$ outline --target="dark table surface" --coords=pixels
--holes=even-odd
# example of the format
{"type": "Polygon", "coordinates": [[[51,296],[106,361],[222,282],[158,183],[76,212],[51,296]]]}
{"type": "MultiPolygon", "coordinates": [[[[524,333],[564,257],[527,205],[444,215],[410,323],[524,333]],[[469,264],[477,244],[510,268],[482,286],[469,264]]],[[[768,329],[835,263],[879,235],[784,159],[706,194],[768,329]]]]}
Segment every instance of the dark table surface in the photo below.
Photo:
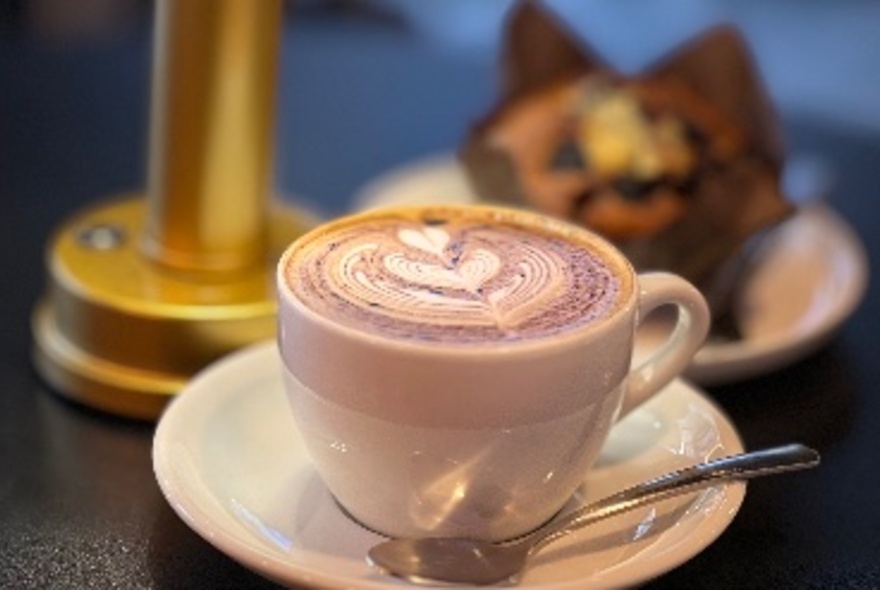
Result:
{"type": "MultiPolygon", "coordinates": [[[[150,455],[154,425],[105,415],[68,402],[46,388],[31,367],[30,313],[44,285],[43,247],[52,229],[85,204],[144,185],[150,53],[150,27],[142,23],[87,42],[41,41],[12,32],[0,41],[0,246],[2,291],[0,351],[0,587],[244,588],[272,586],[199,538],[171,511],[154,480],[150,455]]],[[[715,543],[684,565],[647,585],[655,588],[880,588],[880,295],[870,288],[861,306],[827,345],[801,362],[761,378],[707,390],[732,418],[749,449],[797,440],[820,449],[825,460],[819,470],[754,483],[733,523],[715,543]]],[[[491,51],[481,44],[458,43],[421,29],[404,29],[385,19],[329,18],[312,11],[285,27],[278,128],[277,185],[282,195],[328,215],[344,213],[356,188],[371,177],[415,157],[453,150],[475,114],[485,109],[494,96],[491,51]]],[[[810,108],[780,55],[797,56],[797,52],[781,42],[763,44],[772,87],[779,98],[792,150],[826,157],[837,174],[829,201],[862,237],[871,258],[871,275],[880,276],[880,101],[870,102],[878,81],[854,73],[854,86],[813,92],[817,102],[810,108]],[[839,108],[821,100],[823,92],[841,98],[839,108]],[[855,113],[865,103],[874,105],[875,112],[855,113]]],[[[831,12],[840,22],[824,22],[845,39],[847,22],[862,30],[861,3],[852,3],[856,13],[831,12]]],[[[744,17],[759,41],[766,41],[773,26],[750,12],[744,17]]],[[[824,74],[800,63],[801,80],[824,74]]],[[[880,66],[863,67],[880,80],[880,66]]],[[[859,47],[841,58],[862,55],[859,47]]]]}

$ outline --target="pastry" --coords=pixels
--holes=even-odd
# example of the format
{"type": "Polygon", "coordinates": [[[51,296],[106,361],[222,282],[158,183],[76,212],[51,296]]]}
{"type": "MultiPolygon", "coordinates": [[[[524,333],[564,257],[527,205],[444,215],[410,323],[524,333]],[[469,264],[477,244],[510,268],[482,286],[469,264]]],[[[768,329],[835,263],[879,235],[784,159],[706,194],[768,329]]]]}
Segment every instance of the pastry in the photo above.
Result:
{"type": "Polygon", "coordinates": [[[684,276],[704,292],[717,319],[725,315],[747,259],[749,245],[794,211],[779,188],[784,151],[778,119],[743,38],[734,27],[721,24],[676,49],[637,75],[624,75],[613,68],[538,2],[527,0],[516,4],[505,26],[501,59],[501,96],[497,104],[476,124],[458,152],[471,183],[482,199],[535,209],[589,227],[615,243],[640,271],[665,270],[684,276]]]}

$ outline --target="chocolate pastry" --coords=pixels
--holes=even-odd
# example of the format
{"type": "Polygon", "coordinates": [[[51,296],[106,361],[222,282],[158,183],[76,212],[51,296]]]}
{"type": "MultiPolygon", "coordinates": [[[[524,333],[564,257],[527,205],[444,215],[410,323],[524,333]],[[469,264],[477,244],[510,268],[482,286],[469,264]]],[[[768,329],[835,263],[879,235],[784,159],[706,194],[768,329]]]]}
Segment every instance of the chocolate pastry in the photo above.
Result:
{"type": "Polygon", "coordinates": [[[483,199],[536,209],[587,226],[617,244],[639,271],[667,270],[684,276],[704,292],[717,319],[725,315],[747,259],[747,249],[765,231],[794,212],[780,191],[780,174],[784,154],[779,121],[743,38],[733,26],[718,25],[676,49],[637,75],[624,75],[613,68],[538,2],[527,0],[516,4],[505,25],[501,58],[501,98],[495,107],[475,125],[458,154],[477,193],[483,199]]]}

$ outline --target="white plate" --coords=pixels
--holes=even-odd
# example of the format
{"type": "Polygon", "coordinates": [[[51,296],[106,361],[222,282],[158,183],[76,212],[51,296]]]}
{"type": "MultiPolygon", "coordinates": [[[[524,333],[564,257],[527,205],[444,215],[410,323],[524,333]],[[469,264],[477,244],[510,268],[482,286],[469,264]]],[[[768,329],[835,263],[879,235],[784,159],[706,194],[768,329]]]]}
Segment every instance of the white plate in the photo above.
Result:
{"type": "MultiPolygon", "coordinates": [[[[698,354],[686,374],[689,379],[702,385],[715,385],[743,380],[779,369],[805,357],[825,343],[854,311],[863,297],[867,285],[868,265],[864,248],[853,230],[827,205],[815,202],[802,206],[799,212],[773,232],[757,257],[758,263],[736,302],[736,311],[743,335],[740,341],[709,341],[698,354]]],[[[454,159],[448,156],[435,156],[394,170],[366,184],[353,200],[358,210],[401,204],[446,203],[471,203],[477,201],[463,172],[454,159]]],[[[792,186],[792,191],[803,193],[808,189],[792,186]]],[[[794,182],[804,174],[789,175],[794,182]]],[[[806,200],[810,195],[801,194],[798,199],[806,200]]],[[[797,161],[791,171],[798,169],[797,161]]]]}
{"type": "MultiPolygon", "coordinates": [[[[394,588],[408,585],[404,581],[380,575],[365,563],[366,550],[383,538],[364,529],[343,514],[315,472],[290,415],[281,377],[281,366],[273,343],[265,343],[233,354],[202,372],[178,395],[161,418],[155,434],[153,457],[156,477],[170,505],[187,524],[211,544],[254,571],[283,584],[316,587],[394,588]]],[[[666,502],[592,526],[546,549],[536,558],[520,584],[526,588],[565,589],[627,586],[645,581],[685,562],[714,541],[731,522],[744,498],[745,484],[735,483],[666,502]]],[[[599,461],[570,505],[575,506],[652,476],[713,457],[741,452],[744,446],[729,421],[704,395],[679,380],[616,426],[599,461]]]]}

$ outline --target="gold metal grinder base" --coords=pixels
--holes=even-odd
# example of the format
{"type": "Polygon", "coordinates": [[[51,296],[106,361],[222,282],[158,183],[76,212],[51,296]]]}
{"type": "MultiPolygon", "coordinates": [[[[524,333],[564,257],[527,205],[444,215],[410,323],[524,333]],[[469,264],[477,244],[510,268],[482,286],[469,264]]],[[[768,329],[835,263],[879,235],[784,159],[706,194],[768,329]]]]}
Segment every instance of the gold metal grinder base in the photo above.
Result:
{"type": "Polygon", "coordinates": [[[60,394],[105,411],[136,418],[154,419],[192,375],[223,354],[275,334],[274,267],[280,252],[309,225],[309,217],[269,202],[282,0],[157,0],[150,124],[147,194],[93,206],[62,226],[48,246],[48,291],[34,312],[35,363],[39,372],[60,394]]]}
{"type": "Polygon", "coordinates": [[[46,295],[34,311],[35,363],[42,376],[62,395],[104,411],[140,419],[155,419],[169,401],[199,369],[235,349],[275,335],[274,263],[281,251],[310,225],[309,216],[278,206],[269,215],[269,240],[266,264],[232,275],[193,274],[158,265],[143,255],[139,247],[146,202],[141,198],[130,198],[93,207],[68,221],[49,244],[47,255],[49,274],[46,295]]]}

